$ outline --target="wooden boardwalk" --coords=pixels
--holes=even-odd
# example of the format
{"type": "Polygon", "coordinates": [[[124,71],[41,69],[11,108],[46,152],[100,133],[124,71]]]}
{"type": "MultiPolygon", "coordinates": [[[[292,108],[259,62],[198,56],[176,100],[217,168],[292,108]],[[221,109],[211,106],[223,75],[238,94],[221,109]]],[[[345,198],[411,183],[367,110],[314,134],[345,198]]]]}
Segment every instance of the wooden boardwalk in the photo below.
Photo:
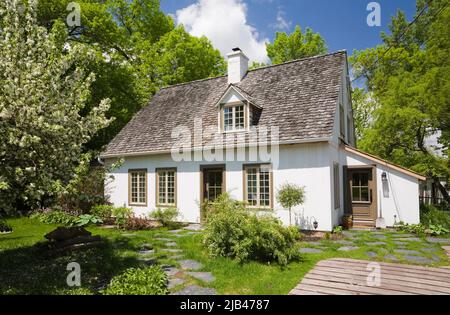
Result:
{"type": "Polygon", "coordinates": [[[373,276],[373,266],[367,267],[374,262],[368,261],[339,258],[321,261],[316,265],[314,269],[307,274],[298,286],[291,291],[289,295],[450,295],[450,267],[441,268],[425,267],[412,265],[388,263],[378,263],[380,272],[378,278],[373,276]],[[376,282],[377,278],[381,281],[376,282]]]}

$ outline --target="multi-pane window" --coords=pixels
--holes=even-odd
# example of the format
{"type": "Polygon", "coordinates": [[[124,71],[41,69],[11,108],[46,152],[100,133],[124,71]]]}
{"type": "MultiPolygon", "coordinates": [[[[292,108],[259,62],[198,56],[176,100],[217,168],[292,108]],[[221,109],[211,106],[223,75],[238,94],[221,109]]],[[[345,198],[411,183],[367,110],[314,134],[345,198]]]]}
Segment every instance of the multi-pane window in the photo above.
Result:
{"type": "Polygon", "coordinates": [[[245,192],[244,190],[245,200],[250,207],[269,208],[271,207],[271,194],[272,190],[271,183],[271,171],[268,165],[258,165],[254,166],[246,166],[244,172],[245,192]]]}
{"type": "Polygon", "coordinates": [[[176,205],[176,169],[158,169],[157,172],[157,205],[168,206],[176,205]]]}
{"type": "Polygon", "coordinates": [[[370,201],[370,192],[371,194],[369,187],[369,172],[365,171],[360,171],[362,172],[353,172],[352,177],[352,201],[355,203],[369,203],[370,201]]]}
{"type": "Polygon", "coordinates": [[[240,106],[236,106],[224,107],[223,120],[224,131],[235,131],[244,130],[245,128],[245,109],[244,105],[238,105],[240,106]]]}
{"type": "Polygon", "coordinates": [[[129,170],[129,205],[145,206],[147,203],[147,175],[146,177],[147,171],[145,170],[129,170]]]}
{"type": "Polygon", "coordinates": [[[339,175],[339,164],[335,163],[334,162],[333,169],[334,188],[334,203],[335,209],[338,209],[340,206],[340,189],[339,184],[340,180],[339,175]]]}

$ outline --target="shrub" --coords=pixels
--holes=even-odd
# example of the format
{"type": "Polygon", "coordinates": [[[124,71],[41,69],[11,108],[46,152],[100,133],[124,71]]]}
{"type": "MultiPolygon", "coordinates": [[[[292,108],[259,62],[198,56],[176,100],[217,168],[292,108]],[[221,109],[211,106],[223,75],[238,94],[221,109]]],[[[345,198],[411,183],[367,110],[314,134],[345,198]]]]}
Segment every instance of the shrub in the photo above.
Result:
{"type": "Polygon", "coordinates": [[[112,208],[112,215],[115,219],[115,224],[121,228],[123,228],[125,225],[128,219],[132,217],[133,213],[133,211],[131,208],[123,207],[112,208]]]}
{"type": "Polygon", "coordinates": [[[95,225],[103,223],[103,221],[98,217],[94,215],[85,214],[78,217],[75,222],[75,226],[82,227],[91,225],[95,225]]]}
{"type": "Polygon", "coordinates": [[[77,217],[69,214],[65,212],[57,210],[49,210],[51,211],[45,211],[37,212],[33,213],[30,217],[33,219],[36,219],[42,223],[49,224],[54,224],[71,227],[70,226],[75,226],[77,219],[77,217]]]}
{"type": "Polygon", "coordinates": [[[150,213],[150,217],[153,218],[158,221],[164,226],[168,226],[174,222],[178,216],[180,211],[176,208],[172,207],[171,208],[159,209],[155,210],[150,213]]]}
{"type": "Polygon", "coordinates": [[[0,233],[10,232],[12,231],[12,227],[5,221],[1,219],[0,220],[0,233]]]}
{"type": "Polygon", "coordinates": [[[445,229],[450,229],[450,214],[436,208],[437,207],[431,206],[427,206],[423,205],[422,207],[421,205],[421,223],[428,226],[434,225],[435,226],[441,226],[445,229]]]}
{"type": "Polygon", "coordinates": [[[292,225],[291,218],[291,212],[293,207],[303,204],[304,200],[304,188],[298,186],[293,184],[284,184],[279,190],[277,194],[277,200],[284,208],[289,210],[289,217],[290,225],[292,225]]]}
{"type": "Polygon", "coordinates": [[[421,224],[406,224],[403,222],[399,222],[395,227],[401,231],[406,231],[404,232],[412,233],[420,235],[424,235],[426,231],[427,227],[425,225],[421,224]]]}
{"type": "Polygon", "coordinates": [[[109,205],[97,205],[93,207],[92,207],[89,214],[94,215],[104,220],[111,219],[114,207],[115,206],[109,205]]]}
{"type": "Polygon", "coordinates": [[[144,269],[138,269],[132,268],[127,270],[122,274],[114,277],[106,289],[101,292],[102,294],[109,295],[164,295],[168,293],[167,288],[167,276],[160,266],[152,266],[144,269]]]}
{"type": "Polygon", "coordinates": [[[252,260],[268,262],[275,261],[281,265],[285,265],[290,261],[299,258],[298,246],[296,240],[299,236],[298,229],[291,227],[287,228],[283,227],[280,221],[272,217],[267,216],[259,217],[255,214],[247,211],[242,203],[236,201],[230,198],[228,194],[223,194],[217,199],[208,215],[208,219],[205,228],[203,241],[211,257],[229,257],[241,262],[252,260]]]}
{"type": "Polygon", "coordinates": [[[342,234],[343,232],[343,227],[341,226],[336,226],[337,227],[334,227],[332,232],[334,233],[332,234],[342,234]]]}
{"type": "Polygon", "coordinates": [[[149,230],[158,227],[158,224],[145,218],[133,217],[129,217],[126,221],[123,227],[124,229],[137,231],[138,230],[149,230]]]}

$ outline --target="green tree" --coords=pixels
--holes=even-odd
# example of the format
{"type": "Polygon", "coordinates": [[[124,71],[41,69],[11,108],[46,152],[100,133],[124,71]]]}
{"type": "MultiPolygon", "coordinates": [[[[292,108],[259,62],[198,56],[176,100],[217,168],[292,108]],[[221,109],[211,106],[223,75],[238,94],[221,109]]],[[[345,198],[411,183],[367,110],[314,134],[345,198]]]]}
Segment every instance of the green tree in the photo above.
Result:
{"type": "Polygon", "coordinates": [[[81,115],[90,97],[90,87],[95,78],[93,74],[84,71],[83,63],[88,62],[94,56],[85,46],[76,44],[66,45],[67,31],[61,23],[54,23],[51,33],[36,24],[36,1],[13,0],[0,3],[0,14],[2,23],[0,35],[0,121],[0,132],[2,136],[0,144],[0,168],[1,180],[0,208],[3,212],[12,213],[44,206],[47,199],[54,199],[73,178],[75,170],[87,161],[82,148],[98,131],[110,122],[104,116],[109,107],[109,100],[103,100],[95,107],[81,115]]]}
{"type": "Polygon", "coordinates": [[[283,184],[280,188],[277,194],[277,200],[284,208],[289,210],[289,222],[292,226],[291,216],[292,208],[299,205],[304,203],[304,188],[298,186],[293,184],[283,184]]]}
{"type": "MultiPolygon", "coordinates": [[[[181,28],[174,28],[173,19],[160,10],[160,0],[78,0],[81,10],[81,26],[68,26],[68,41],[86,45],[97,52],[96,57],[86,66],[88,70],[97,74],[98,79],[92,84],[92,98],[89,102],[89,108],[96,106],[98,100],[107,97],[111,99],[111,108],[106,115],[116,118],[109,127],[103,130],[87,144],[87,149],[98,150],[112,139],[128,122],[138,110],[147,105],[152,96],[162,87],[170,84],[181,83],[223,74],[225,67],[223,59],[206,38],[197,38],[190,35],[181,28]]],[[[50,30],[55,21],[66,21],[67,14],[66,7],[71,0],[39,0],[39,23],[50,30]]]]}
{"type": "Polygon", "coordinates": [[[151,81],[158,86],[163,86],[186,82],[224,74],[226,67],[225,62],[219,51],[214,48],[206,37],[197,38],[190,35],[184,30],[183,25],[178,27],[166,34],[144,54],[142,56],[143,61],[141,71],[147,73],[151,81]]]}
{"type": "Polygon", "coordinates": [[[377,106],[376,101],[372,98],[370,93],[361,88],[354,88],[352,95],[352,103],[354,116],[355,132],[356,137],[357,141],[361,140],[364,136],[364,132],[370,127],[373,120],[372,115],[377,106]]]}
{"type": "Polygon", "coordinates": [[[268,56],[273,64],[278,64],[289,61],[302,58],[323,54],[327,52],[325,41],[319,33],[315,33],[309,28],[303,33],[299,25],[297,25],[294,32],[288,35],[286,32],[277,32],[273,45],[270,43],[266,44],[267,52],[268,56]]]}
{"type": "MultiPolygon", "coordinates": [[[[378,104],[371,114],[373,121],[365,132],[359,144],[361,148],[389,160],[427,175],[436,179],[441,176],[449,178],[450,168],[448,156],[449,142],[450,108],[450,35],[450,7],[442,0],[436,0],[427,4],[424,0],[418,0],[417,5],[418,14],[425,8],[423,15],[418,18],[417,22],[409,26],[404,14],[400,12],[393,18],[390,27],[391,34],[382,34],[383,42],[380,46],[362,51],[355,51],[351,59],[355,75],[365,78],[371,97],[378,104]],[[444,156],[439,155],[426,145],[426,139],[435,134],[439,134],[439,142],[443,145],[444,156]]],[[[441,186],[442,194],[450,201],[445,189],[441,186]]]]}

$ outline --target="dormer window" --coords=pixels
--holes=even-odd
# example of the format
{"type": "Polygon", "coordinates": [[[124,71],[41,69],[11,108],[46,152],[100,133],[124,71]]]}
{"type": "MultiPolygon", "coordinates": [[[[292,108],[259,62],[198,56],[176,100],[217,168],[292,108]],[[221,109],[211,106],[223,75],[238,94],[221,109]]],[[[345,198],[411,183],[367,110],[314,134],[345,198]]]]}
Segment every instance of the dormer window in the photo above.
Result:
{"type": "Polygon", "coordinates": [[[223,111],[223,127],[225,132],[228,132],[245,130],[245,107],[242,103],[242,105],[228,106],[224,106],[223,111]]]}

